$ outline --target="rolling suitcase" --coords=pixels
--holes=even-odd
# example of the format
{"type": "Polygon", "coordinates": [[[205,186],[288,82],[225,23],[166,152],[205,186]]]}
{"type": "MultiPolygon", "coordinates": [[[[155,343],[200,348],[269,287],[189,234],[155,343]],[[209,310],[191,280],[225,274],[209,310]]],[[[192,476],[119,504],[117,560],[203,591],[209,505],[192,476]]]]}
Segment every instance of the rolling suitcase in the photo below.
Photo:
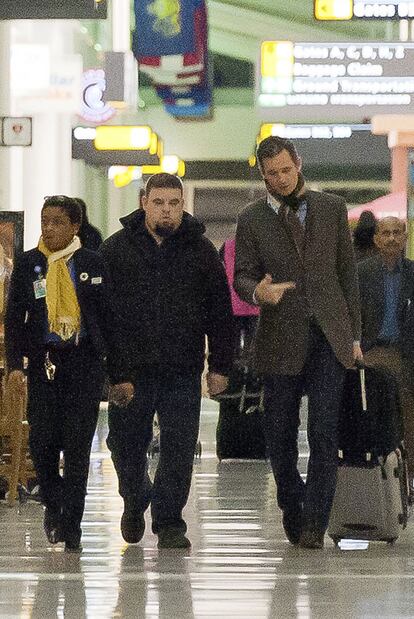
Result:
{"type": "Polygon", "coordinates": [[[216,452],[219,460],[228,459],[266,459],[266,447],[263,428],[263,406],[261,402],[262,394],[260,390],[256,393],[247,393],[244,399],[242,393],[220,399],[219,417],[216,430],[216,452]]]}
{"type": "Polygon", "coordinates": [[[266,459],[266,446],[263,427],[263,399],[264,395],[262,381],[254,372],[249,369],[248,353],[243,355],[245,348],[245,333],[241,328],[238,356],[235,360],[229,378],[229,385],[225,392],[214,397],[219,403],[219,416],[216,431],[216,452],[219,460],[228,459],[266,459]]]}
{"type": "Polygon", "coordinates": [[[361,368],[357,371],[351,370],[347,372],[339,423],[339,462],[336,491],[327,532],[336,544],[343,538],[360,539],[393,543],[406,526],[408,517],[408,482],[406,458],[403,442],[403,424],[397,385],[393,377],[383,370],[370,368],[361,368]]]}

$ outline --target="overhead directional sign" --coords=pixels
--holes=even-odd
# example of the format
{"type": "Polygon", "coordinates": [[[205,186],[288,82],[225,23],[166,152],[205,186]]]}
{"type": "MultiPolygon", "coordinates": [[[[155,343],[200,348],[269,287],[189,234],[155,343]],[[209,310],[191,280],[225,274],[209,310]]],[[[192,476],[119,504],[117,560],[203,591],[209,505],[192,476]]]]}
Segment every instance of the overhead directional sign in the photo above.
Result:
{"type": "MultiPolygon", "coordinates": [[[[370,125],[348,125],[342,124],[334,125],[330,124],[318,125],[305,124],[301,125],[296,124],[288,125],[278,123],[276,124],[263,124],[256,140],[257,144],[270,135],[275,135],[292,140],[300,153],[305,166],[334,166],[339,164],[344,166],[382,168],[387,169],[390,164],[390,153],[387,143],[387,135],[372,135],[370,125]]],[[[251,157],[251,164],[255,165],[255,158],[251,157]]]]}
{"type": "Polygon", "coordinates": [[[262,44],[259,74],[257,102],[261,117],[272,121],[291,122],[326,122],[327,115],[332,122],[362,122],[373,114],[388,113],[414,113],[414,44],[380,42],[330,43],[295,43],[287,41],[267,41],[262,44]]]}
{"type": "Polygon", "coordinates": [[[348,20],[352,18],[353,14],[353,0],[315,0],[314,7],[315,18],[319,20],[348,20]]]}
{"type": "Polygon", "coordinates": [[[2,0],[0,2],[0,20],[35,19],[99,19],[106,18],[107,12],[107,0],[2,0]]]}
{"type": "Polygon", "coordinates": [[[314,0],[314,15],[317,20],[339,20],[362,19],[408,19],[414,17],[414,0],[314,0]]]}

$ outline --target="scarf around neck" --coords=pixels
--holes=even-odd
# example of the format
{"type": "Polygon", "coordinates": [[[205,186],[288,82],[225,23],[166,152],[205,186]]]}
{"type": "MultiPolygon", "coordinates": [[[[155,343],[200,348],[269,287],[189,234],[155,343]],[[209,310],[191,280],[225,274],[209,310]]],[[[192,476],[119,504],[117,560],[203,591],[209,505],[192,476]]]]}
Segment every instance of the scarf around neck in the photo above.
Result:
{"type": "Polygon", "coordinates": [[[81,314],[74,284],[71,277],[67,264],[67,262],[72,256],[81,246],[79,238],[75,236],[70,244],[65,248],[57,252],[52,252],[48,250],[41,236],[38,246],[39,251],[46,256],[48,263],[48,268],[46,276],[46,303],[47,307],[49,328],[51,333],[55,333],[64,341],[68,340],[75,335],[79,333],[81,322],[81,314]]]}

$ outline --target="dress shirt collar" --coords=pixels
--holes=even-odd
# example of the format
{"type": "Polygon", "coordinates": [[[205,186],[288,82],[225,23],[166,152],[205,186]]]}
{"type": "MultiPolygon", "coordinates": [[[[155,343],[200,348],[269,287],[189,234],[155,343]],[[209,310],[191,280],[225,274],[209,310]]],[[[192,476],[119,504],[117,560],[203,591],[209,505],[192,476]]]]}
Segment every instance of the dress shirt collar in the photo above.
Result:
{"type": "Polygon", "coordinates": [[[278,199],[273,196],[268,192],[267,193],[267,203],[278,215],[281,204],[281,203],[278,199]]]}

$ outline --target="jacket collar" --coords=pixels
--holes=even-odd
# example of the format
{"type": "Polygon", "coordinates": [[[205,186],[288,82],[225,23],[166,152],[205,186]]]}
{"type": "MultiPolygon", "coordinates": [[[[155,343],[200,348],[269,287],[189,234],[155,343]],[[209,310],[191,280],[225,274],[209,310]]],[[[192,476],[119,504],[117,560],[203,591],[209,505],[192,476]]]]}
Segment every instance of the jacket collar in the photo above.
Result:
{"type": "MultiPolygon", "coordinates": [[[[138,209],[119,220],[125,229],[135,235],[139,234],[142,235],[147,235],[148,233],[145,223],[145,211],[142,209],[138,209]]],[[[183,236],[187,237],[192,236],[201,236],[205,231],[205,226],[194,217],[188,213],[184,211],[182,221],[177,231],[171,238],[175,238],[183,236]]]]}

